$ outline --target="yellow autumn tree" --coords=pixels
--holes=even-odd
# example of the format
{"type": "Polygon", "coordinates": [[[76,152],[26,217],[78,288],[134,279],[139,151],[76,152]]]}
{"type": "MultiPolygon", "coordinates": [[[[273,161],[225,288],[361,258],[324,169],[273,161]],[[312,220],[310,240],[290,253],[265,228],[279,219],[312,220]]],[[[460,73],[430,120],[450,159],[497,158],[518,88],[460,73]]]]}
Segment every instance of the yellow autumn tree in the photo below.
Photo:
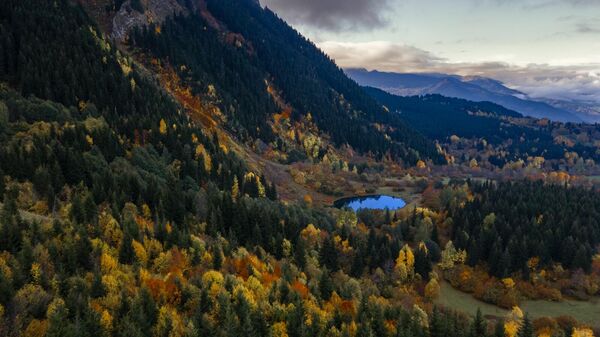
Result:
{"type": "Polygon", "coordinates": [[[504,325],[505,332],[507,337],[516,337],[521,324],[521,322],[524,316],[522,310],[517,306],[515,306],[508,315],[507,320],[504,325]]]}
{"type": "Polygon", "coordinates": [[[274,324],[273,324],[271,328],[272,336],[275,337],[288,337],[287,331],[287,327],[285,322],[278,322],[274,324]]]}
{"type": "Polygon", "coordinates": [[[594,337],[594,334],[592,330],[587,328],[576,328],[573,330],[572,337],[594,337]]]}
{"type": "Polygon", "coordinates": [[[207,172],[210,172],[212,169],[212,159],[210,155],[207,151],[203,144],[199,144],[196,148],[195,155],[196,153],[196,158],[200,158],[201,155],[203,158],[204,163],[204,167],[207,172]]]}
{"type": "Polygon", "coordinates": [[[22,336],[25,337],[32,337],[45,336],[48,328],[48,322],[45,320],[41,320],[33,319],[28,325],[22,336]]]}
{"type": "Polygon", "coordinates": [[[109,333],[112,331],[113,322],[113,318],[111,314],[106,310],[104,310],[101,315],[100,319],[100,323],[104,330],[109,333]]]}
{"type": "Polygon", "coordinates": [[[232,190],[231,195],[232,193],[232,198],[234,201],[238,199],[239,195],[239,183],[237,177],[238,176],[234,176],[234,180],[232,186],[232,190]]]}
{"type": "Polygon", "coordinates": [[[309,194],[305,194],[303,198],[304,202],[308,205],[312,205],[313,201],[312,196],[309,194]]]}
{"type": "Polygon", "coordinates": [[[159,123],[159,132],[164,135],[165,134],[167,133],[167,125],[164,119],[161,119],[159,123]]]}
{"type": "Polygon", "coordinates": [[[118,222],[113,218],[111,214],[104,212],[100,215],[99,223],[103,233],[103,238],[105,242],[114,247],[118,247],[123,236],[123,233],[118,222]]]}
{"type": "Polygon", "coordinates": [[[414,263],[415,261],[414,254],[411,248],[407,245],[405,245],[400,251],[398,256],[396,260],[396,268],[400,265],[404,265],[409,273],[411,273],[414,269],[414,263]]]}
{"type": "Polygon", "coordinates": [[[108,274],[117,268],[117,260],[107,253],[103,252],[101,255],[100,260],[101,270],[103,274],[108,274]]]}
{"type": "Polygon", "coordinates": [[[438,282],[435,278],[432,278],[427,284],[425,288],[425,297],[431,301],[435,299],[439,296],[440,292],[440,286],[438,282]]]}
{"type": "Polygon", "coordinates": [[[182,319],[176,310],[173,308],[165,306],[161,306],[159,310],[158,315],[158,320],[154,328],[155,336],[160,336],[179,337],[184,336],[185,332],[185,327],[182,319]]]}
{"type": "Polygon", "coordinates": [[[132,246],[134,250],[135,255],[139,263],[143,266],[147,265],[148,260],[148,256],[146,251],[143,245],[139,242],[135,240],[132,241],[132,246]]]}
{"type": "Polygon", "coordinates": [[[452,269],[456,264],[461,264],[465,262],[467,257],[467,254],[465,250],[456,250],[455,246],[454,246],[452,241],[449,241],[446,245],[444,250],[442,252],[441,257],[441,261],[439,265],[441,269],[446,270],[452,269]]]}
{"type": "Polygon", "coordinates": [[[34,284],[38,284],[38,286],[41,282],[42,274],[42,269],[39,263],[32,263],[30,271],[33,281],[34,284]]]}

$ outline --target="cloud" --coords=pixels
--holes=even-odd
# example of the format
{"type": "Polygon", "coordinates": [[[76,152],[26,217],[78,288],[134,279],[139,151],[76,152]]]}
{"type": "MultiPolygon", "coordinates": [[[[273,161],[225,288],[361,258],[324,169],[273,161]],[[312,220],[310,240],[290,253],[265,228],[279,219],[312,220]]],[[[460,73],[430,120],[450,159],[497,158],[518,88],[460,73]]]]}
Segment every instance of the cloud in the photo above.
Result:
{"type": "Polygon", "coordinates": [[[573,32],[562,32],[563,35],[571,33],[590,34],[600,34],[600,16],[596,17],[592,17],[580,15],[567,15],[557,18],[557,21],[566,23],[571,24],[573,28],[573,32]]]}
{"type": "Polygon", "coordinates": [[[534,9],[542,9],[550,7],[564,5],[568,5],[574,7],[591,7],[600,5],[600,0],[483,0],[484,3],[490,2],[502,5],[510,5],[519,4],[523,6],[523,8],[534,9]]]}
{"type": "Polygon", "coordinates": [[[335,31],[354,29],[368,30],[387,26],[389,22],[386,17],[386,13],[390,11],[390,0],[261,0],[262,4],[274,11],[293,24],[304,24],[324,29],[335,31]]]}
{"type": "Polygon", "coordinates": [[[578,33],[591,34],[596,34],[600,33],[600,25],[586,22],[581,22],[576,25],[576,30],[578,33]]]}
{"type": "Polygon", "coordinates": [[[438,57],[429,52],[412,46],[384,41],[355,43],[351,42],[344,42],[328,41],[317,44],[342,67],[405,73],[439,73],[454,74],[466,76],[484,76],[500,80],[512,88],[525,92],[532,97],[539,98],[544,97],[557,99],[594,101],[600,104],[600,63],[565,66],[542,64],[533,64],[522,66],[514,65],[503,62],[452,62],[446,59],[438,57]]]}
{"type": "Polygon", "coordinates": [[[434,67],[443,62],[443,60],[428,52],[418,48],[402,44],[392,43],[385,41],[359,42],[360,43],[348,42],[325,41],[318,44],[318,46],[335,59],[338,64],[344,67],[365,68],[375,68],[379,70],[408,71],[416,69],[422,69],[434,67]]]}
{"type": "Polygon", "coordinates": [[[576,20],[575,24],[576,30],[578,33],[589,34],[599,34],[600,32],[600,18],[581,18],[577,20],[576,20]]]}

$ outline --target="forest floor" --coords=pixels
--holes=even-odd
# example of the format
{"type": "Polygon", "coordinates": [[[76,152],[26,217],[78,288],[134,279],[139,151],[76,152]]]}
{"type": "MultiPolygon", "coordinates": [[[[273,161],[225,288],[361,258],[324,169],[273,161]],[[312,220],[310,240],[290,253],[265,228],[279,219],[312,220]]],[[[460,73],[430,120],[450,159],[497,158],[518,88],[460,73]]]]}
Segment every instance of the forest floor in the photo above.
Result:
{"type": "MultiPolygon", "coordinates": [[[[520,306],[524,313],[528,313],[532,319],[543,317],[571,316],[584,324],[588,324],[594,327],[600,327],[600,323],[598,319],[600,316],[600,299],[597,298],[590,301],[577,301],[567,300],[560,302],[540,301],[542,300],[530,301],[523,301],[520,306]]],[[[454,288],[448,282],[441,282],[441,290],[440,295],[435,302],[436,305],[440,305],[448,308],[472,314],[479,308],[487,318],[491,318],[506,317],[509,311],[478,300],[471,295],[460,291],[454,288]]]]}

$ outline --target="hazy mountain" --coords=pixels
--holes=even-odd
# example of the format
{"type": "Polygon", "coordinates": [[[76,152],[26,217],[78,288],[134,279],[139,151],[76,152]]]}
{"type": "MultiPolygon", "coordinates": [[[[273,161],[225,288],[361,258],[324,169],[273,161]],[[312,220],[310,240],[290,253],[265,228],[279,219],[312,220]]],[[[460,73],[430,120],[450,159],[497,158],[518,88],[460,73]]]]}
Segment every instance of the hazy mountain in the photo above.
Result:
{"type": "Polygon", "coordinates": [[[374,71],[368,71],[364,69],[346,69],[346,73],[361,85],[375,87],[397,95],[404,96],[432,94],[439,94],[445,96],[465,99],[475,101],[487,101],[499,104],[509,109],[517,111],[525,115],[540,118],[547,118],[558,121],[567,122],[575,122],[590,121],[582,117],[571,109],[563,108],[559,106],[552,105],[547,102],[530,99],[525,93],[508,88],[501,82],[493,79],[481,77],[465,77],[435,73],[409,74],[393,73],[374,71]]]}

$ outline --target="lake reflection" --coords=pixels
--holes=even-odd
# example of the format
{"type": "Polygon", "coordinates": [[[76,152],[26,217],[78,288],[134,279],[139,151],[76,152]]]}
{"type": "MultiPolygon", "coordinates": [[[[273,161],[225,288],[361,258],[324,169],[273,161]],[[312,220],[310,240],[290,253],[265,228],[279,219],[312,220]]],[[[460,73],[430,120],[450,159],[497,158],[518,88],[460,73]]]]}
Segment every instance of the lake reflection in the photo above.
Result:
{"type": "Polygon", "coordinates": [[[356,211],[360,209],[364,209],[385,210],[385,209],[394,210],[400,209],[406,206],[406,203],[403,199],[395,197],[383,195],[374,195],[372,196],[353,197],[340,199],[334,202],[334,206],[338,208],[348,207],[356,211]]]}

